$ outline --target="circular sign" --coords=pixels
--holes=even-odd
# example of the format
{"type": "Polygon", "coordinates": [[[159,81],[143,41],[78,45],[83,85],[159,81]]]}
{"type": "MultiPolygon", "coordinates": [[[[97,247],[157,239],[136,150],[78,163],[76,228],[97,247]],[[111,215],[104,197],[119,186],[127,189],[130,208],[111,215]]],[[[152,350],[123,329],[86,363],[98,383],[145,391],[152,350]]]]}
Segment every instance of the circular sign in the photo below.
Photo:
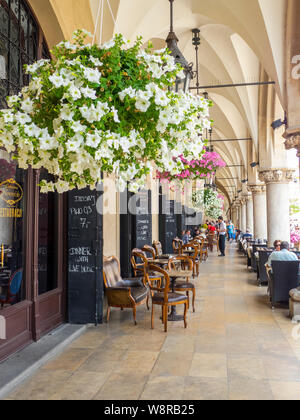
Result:
{"type": "Polygon", "coordinates": [[[21,186],[13,179],[8,179],[0,184],[0,199],[2,200],[11,206],[13,206],[19,202],[23,197],[23,191],[21,186]]]}

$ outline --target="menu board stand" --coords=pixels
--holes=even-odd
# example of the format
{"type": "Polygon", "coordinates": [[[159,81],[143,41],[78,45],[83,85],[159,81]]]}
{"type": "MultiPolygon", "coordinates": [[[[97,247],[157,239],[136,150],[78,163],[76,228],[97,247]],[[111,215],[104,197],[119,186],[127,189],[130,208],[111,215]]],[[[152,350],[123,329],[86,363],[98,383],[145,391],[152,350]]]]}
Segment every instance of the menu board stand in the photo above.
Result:
{"type": "Polygon", "coordinates": [[[159,202],[159,233],[160,241],[162,245],[163,252],[167,254],[173,254],[173,239],[178,236],[178,216],[182,217],[176,213],[176,204],[174,200],[168,200],[166,196],[160,193],[159,202]]]}
{"type": "Polygon", "coordinates": [[[88,189],[75,190],[68,192],[68,314],[69,322],[75,324],[102,323],[103,313],[103,227],[102,204],[102,193],[88,189]]]}
{"type": "Polygon", "coordinates": [[[135,194],[132,193],[127,190],[119,195],[121,195],[122,210],[120,216],[120,253],[121,273],[124,278],[132,276],[131,255],[132,248],[142,248],[145,244],[152,245],[152,223],[151,200],[151,191],[147,190],[143,190],[135,194]]]}

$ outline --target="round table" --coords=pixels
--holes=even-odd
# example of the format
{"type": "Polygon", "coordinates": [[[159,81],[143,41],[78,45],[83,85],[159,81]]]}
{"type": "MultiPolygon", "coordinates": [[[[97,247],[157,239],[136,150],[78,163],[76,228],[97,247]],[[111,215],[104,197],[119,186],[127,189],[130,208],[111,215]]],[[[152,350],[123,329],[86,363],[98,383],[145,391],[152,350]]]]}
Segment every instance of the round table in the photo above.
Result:
{"type": "MultiPolygon", "coordinates": [[[[179,278],[186,278],[186,279],[192,276],[193,272],[188,270],[166,270],[166,271],[170,278],[170,280],[172,284],[172,292],[175,293],[175,289],[176,281],[179,278]]],[[[185,318],[181,315],[177,314],[176,306],[172,306],[170,315],[168,317],[168,321],[174,322],[175,321],[181,321],[185,318]]]]}

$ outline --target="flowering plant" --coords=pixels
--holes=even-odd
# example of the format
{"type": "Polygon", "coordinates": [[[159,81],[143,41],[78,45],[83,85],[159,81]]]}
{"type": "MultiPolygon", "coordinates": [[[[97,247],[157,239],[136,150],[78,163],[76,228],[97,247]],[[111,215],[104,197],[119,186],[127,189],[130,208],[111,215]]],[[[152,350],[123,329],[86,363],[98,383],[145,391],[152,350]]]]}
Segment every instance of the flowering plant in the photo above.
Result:
{"type": "Polygon", "coordinates": [[[203,150],[201,159],[194,159],[190,161],[183,156],[180,156],[176,159],[181,161],[185,168],[179,173],[173,175],[169,172],[162,172],[157,171],[157,178],[162,181],[166,180],[169,182],[176,181],[180,181],[200,179],[209,178],[215,175],[217,168],[226,166],[226,163],[223,161],[218,153],[214,152],[205,151],[205,147],[203,150]]]}
{"type": "Polygon", "coordinates": [[[199,157],[204,149],[200,134],[211,125],[208,110],[210,102],[202,97],[170,91],[176,77],[182,78],[182,70],[166,49],[150,54],[150,50],[141,50],[142,42],[139,38],[131,48],[120,35],[102,46],[85,44],[86,31],[75,31],[73,43],[62,41],[53,51],[54,60],[41,60],[27,67],[27,72],[32,77],[29,86],[22,89],[19,95],[8,98],[9,109],[0,111],[0,146],[13,153],[20,167],[26,169],[31,166],[35,169],[44,168],[55,177],[55,182],[41,181],[42,192],[55,191],[61,192],[88,186],[92,189],[101,181],[102,173],[116,175],[117,183],[122,192],[129,182],[129,189],[135,192],[145,184],[148,175],[154,163],[161,172],[169,171],[173,175],[185,169],[182,161],[174,158],[183,156],[190,161],[199,157]]]}
{"type": "Polygon", "coordinates": [[[300,242],[300,230],[295,228],[292,228],[291,233],[291,243],[294,244],[299,244],[300,242]]]}
{"type": "Polygon", "coordinates": [[[218,194],[218,192],[209,188],[205,188],[207,189],[197,191],[192,194],[192,205],[194,209],[199,211],[203,210],[206,216],[212,219],[216,219],[222,214],[223,210],[224,201],[224,197],[218,194]]]}

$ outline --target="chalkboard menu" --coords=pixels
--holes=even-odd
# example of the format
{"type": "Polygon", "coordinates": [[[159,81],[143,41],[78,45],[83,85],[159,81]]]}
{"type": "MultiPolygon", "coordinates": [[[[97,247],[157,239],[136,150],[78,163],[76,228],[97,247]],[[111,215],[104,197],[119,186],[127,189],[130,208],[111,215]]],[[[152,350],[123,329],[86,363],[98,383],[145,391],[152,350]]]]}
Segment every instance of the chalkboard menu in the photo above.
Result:
{"type": "Polygon", "coordinates": [[[152,223],[151,200],[151,191],[144,190],[136,194],[136,214],[134,218],[134,244],[136,248],[141,248],[145,245],[152,245],[152,223]]]}
{"type": "Polygon", "coordinates": [[[175,205],[175,200],[168,200],[165,195],[160,195],[160,202],[159,229],[160,242],[162,243],[163,252],[168,254],[173,253],[173,248],[172,243],[173,239],[178,236],[178,216],[181,216],[176,214],[175,205]]]}
{"type": "Polygon", "coordinates": [[[122,209],[120,217],[120,252],[121,272],[123,277],[132,277],[132,272],[131,261],[130,263],[132,249],[137,248],[142,248],[145,244],[152,245],[152,223],[151,200],[151,191],[143,190],[135,194],[131,193],[128,191],[120,194],[121,196],[120,200],[122,204],[122,209]]]}
{"type": "Polygon", "coordinates": [[[99,192],[88,189],[79,190],[75,190],[68,193],[68,290],[69,288],[68,298],[69,322],[75,324],[102,323],[103,301],[103,279],[102,274],[103,248],[102,243],[103,219],[101,214],[101,197],[99,192]]]}

